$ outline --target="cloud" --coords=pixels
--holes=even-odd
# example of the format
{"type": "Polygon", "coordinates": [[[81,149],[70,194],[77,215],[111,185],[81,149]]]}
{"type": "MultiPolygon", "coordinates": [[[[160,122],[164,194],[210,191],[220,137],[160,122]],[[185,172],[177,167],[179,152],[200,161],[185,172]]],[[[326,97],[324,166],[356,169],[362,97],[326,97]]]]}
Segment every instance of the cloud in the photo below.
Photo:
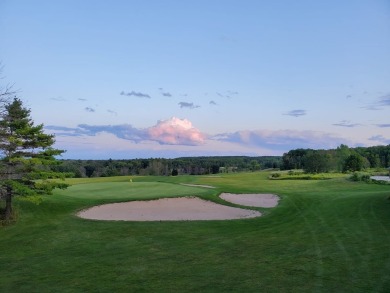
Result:
{"type": "Polygon", "coordinates": [[[43,127],[48,130],[54,130],[69,131],[74,131],[75,128],[68,127],[62,126],[46,125],[43,127]]]}
{"type": "MultiPolygon", "coordinates": [[[[166,120],[158,121],[156,125],[144,129],[136,128],[129,124],[113,125],[93,125],[81,124],[74,128],[59,126],[46,126],[45,129],[55,134],[58,138],[75,137],[84,138],[87,143],[91,138],[105,134],[109,134],[121,139],[129,141],[136,144],[140,143],[146,147],[157,143],[161,145],[192,146],[216,146],[227,149],[219,149],[220,152],[224,151],[228,153],[230,150],[244,148],[248,151],[252,149],[256,152],[260,150],[268,152],[280,153],[299,148],[325,149],[338,147],[341,144],[352,145],[351,141],[342,138],[329,133],[310,131],[282,130],[277,131],[263,130],[250,131],[246,130],[232,133],[223,133],[212,136],[208,136],[193,126],[189,120],[173,117],[166,120]]],[[[370,140],[379,140],[386,141],[384,137],[378,136],[370,140]]],[[[203,151],[213,152],[206,148],[203,151]]]]}
{"type": "Polygon", "coordinates": [[[109,133],[121,139],[128,140],[137,143],[150,141],[151,142],[156,142],[163,145],[199,145],[204,143],[206,136],[193,126],[189,120],[173,117],[167,120],[160,121],[154,126],[144,129],[135,128],[129,124],[115,125],[93,125],[81,124],[74,128],[59,126],[46,126],[45,129],[54,132],[56,136],[66,137],[83,136],[95,136],[104,133],[109,133]]]}
{"type": "Polygon", "coordinates": [[[95,109],[94,109],[90,107],[86,107],[85,110],[86,111],[91,113],[95,112],[95,109]]]}
{"type": "Polygon", "coordinates": [[[374,111],[381,110],[383,109],[375,105],[368,105],[370,106],[361,107],[364,109],[374,111]]]}
{"type": "Polygon", "coordinates": [[[390,94],[387,94],[387,95],[380,97],[378,104],[381,106],[390,106],[390,94]]]}
{"type": "Polygon", "coordinates": [[[173,95],[168,92],[162,92],[162,95],[166,97],[173,97],[171,96],[173,95]]]}
{"type": "Polygon", "coordinates": [[[273,131],[265,130],[258,130],[254,131],[237,131],[239,132],[220,134],[210,138],[215,140],[255,146],[273,150],[286,151],[298,148],[310,148],[315,149],[334,148],[341,144],[350,144],[350,142],[344,139],[329,133],[310,131],[284,130],[273,131]]]}
{"type": "Polygon", "coordinates": [[[160,121],[154,126],[147,129],[149,135],[149,139],[157,142],[161,144],[180,145],[196,145],[203,144],[205,140],[205,135],[201,133],[198,129],[194,128],[189,120],[173,117],[167,120],[160,121]]]}
{"type": "Polygon", "coordinates": [[[103,132],[109,133],[113,134],[119,138],[130,140],[137,142],[139,142],[147,138],[144,130],[135,128],[128,124],[114,125],[95,125],[79,124],[78,129],[85,135],[93,136],[103,132]]]}
{"type": "Polygon", "coordinates": [[[45,125],[44,128],[48,131],[55,134],[56,136],[63,137],[76,137],[85,135],[87,133],[84,133],[81,129],[77,128],[73,128],[61,126],[47,125],[45,125]]]}
{"type": "Polygon", "coordinates": [[[64,98],[62,97],[59,97],[55,98],[51,98],[51,100],[59,102],[61,102],[68,101],[64,98]]]}
{"type": "Polygon", "coordinates": [[[383,137],[385,136],[379,135],[375,135],[377,136],[373,136],[369,138],[369,140],[378,142],[386,144],[390,144],[390,139],[383,137]]]}
{"type": "Polygon", "coordinates": [[[172,94],[168,92],[165,91],[164,93],[164,89],[161,87],[159,88],[158,88],[161,92],[161,94],[165,97],[172,97],[172,94]]]}
{"type": "Polygon", "coordinates": [[[298,109],[296,110],[292,110],[283,114],[284,115],[286,115],[296,117],[302,116],[306,115],[306,110],[298,109]]]}
{"type": "Polygon", "coordinates": [[[109,109],[108,108],[107,112],[113,115],[117,116],[117,112],[109,109]]]}
{"type": "Polygon", "coordinates": [[[181,107],[179,108],[187,108],[191,109],[200,108],[200,106],[198,105],[194,105],[194,103],[190,102],[192,103],[186,102],[180,102],[177,104],[181,107]]]}
{"type": "Polygon", "coordinates": [[[386,128],[390,127],[390,124],[376,124],[376,126],[382,128],[386,128]]]}
{"type": "Polygon", "coordinates": [[[352,98],[352,95],[350,94],[349,93],[346,97],[346,99],[348,99],[352,98]]]}
{"type": "Polygon", "coordinates": [[[146,98],[150,99],[151,98],[150,95],[144,93],[132,91],[127,93],[123,91],[119,94],[125,96],[133,96],[141,98],[146,98]]]}
{"type": "Polygon", "coordinates": [[[87,101],[87,99],[82,98],[78,98],[79,101],[87,101]]]}
{"type": "Polygon", "coordinates": [[[346,127],[352,128],[357,126],[361,126],[361,124],[354,123],[350,123],[352,122],[345,120],[340,121],[339,123],[331,124],[335,126],[346,127]]]}
{"type": "Polygon", "coordinates": [[[390,94],[389,94],[382,96],[374,103],[370,105],[363,107],[364,109],[369,110],[383,110],[383,107],[387,107],[390,106],[390,94]]]}
{"type": "MultiPolygon", "coordinates": [[[[301,131],[288,129],[275,131],[262,129],[253,131],[245,130],[228,133],[222,133],[211,136],[206,134],[195,128],[189,120],[173,117],[166,120],[159,121],[153,126],[145,128],[136,128],[129,124],[113,125],[95,125],[81,124],[76,127],[50,126],[44,127],[48,132],[55,134],[60,147],[68,150],[68,156],[73,158],[82,152],[84,157],[94,157],[99,156],[106,158],[114,155],[119,158],[136,157],[196,156],[213,155],[280,155],[290,150],[299,148],[322,149],[331,149],[343,144],[351,146],[358,146],[357,142],[335,134],[318,131],[301,131]]],[[[377,143],[390,143],[390,139],[379,134],[368,139],[377,143]]]]}
{"type": "Polygon", "coordinates": [[[69,127],[57,126],[52,125],[48,126],[45,126],[45,129],[53,133],[57,136],[64,137],[78,137],[82,136],[86,137],[95,136],[102,133],[109,133],[114,135],[119,138],[133,141],[137,143],[147,138],[145,130],[135,128],[128,124],[114,125],[95,125],[79,124],[78,126],[73,128],[69,127]]]}
{"type": "Polygon", "coordinates": [[[240,94],[236,91],[233,91],[229,90],[224,93],[226,94],[219,93],[221,92],[216,92],[216,94],[220,97],[229,99],[233,99],[232,98],[233,95],[237,95],[240,94]]]}
{"type": "Polygon", "coordinates": [[[212,101],[209,102],[210,105],[217,105],[217,103],[216,102],[212,100],[212,101]]]}

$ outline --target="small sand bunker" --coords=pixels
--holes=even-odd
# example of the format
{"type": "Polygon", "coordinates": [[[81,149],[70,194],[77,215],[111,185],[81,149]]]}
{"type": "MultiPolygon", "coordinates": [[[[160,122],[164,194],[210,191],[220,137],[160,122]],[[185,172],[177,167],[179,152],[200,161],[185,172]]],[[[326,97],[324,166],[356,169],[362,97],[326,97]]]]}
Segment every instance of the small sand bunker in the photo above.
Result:
{"type": "Polygon", "coordinates": [[[90,208],[82,211],[77,214],[79,217],[87,219],[104,220],[141,221],[172,221],[195,220],[224,220],[248,218],[258,217],[262,214],[257,211],[237,208],[221,205],[210,201],[206,201],[195,197],[183,197],[181,198],[169,198],[147,201],[136,201],[120,203],[107,204],[90,208]]]}
{"type": "Polygon", "coordinates": [[[373,180],[380,181],[388,181],[388,182],[390,181],[390,177],[388,176],[373,176],[369,177],[373,180]]]}
{"type": "Polygon", "coordinates": [[[192,184],[180,183],[180,185],[188,186],[192,187],[196,187],[211,188],[216,188],[213,186],[208,185],[192,184]]]}
{"type": "Polygon", "coordinates": [[[222,193],[219,197],[229,202],[237,204],[246,206],[259,207],[273,207],[277,206],[279,199],[279,197],[275,195],[271,194],[240,194],[222,193]]]}

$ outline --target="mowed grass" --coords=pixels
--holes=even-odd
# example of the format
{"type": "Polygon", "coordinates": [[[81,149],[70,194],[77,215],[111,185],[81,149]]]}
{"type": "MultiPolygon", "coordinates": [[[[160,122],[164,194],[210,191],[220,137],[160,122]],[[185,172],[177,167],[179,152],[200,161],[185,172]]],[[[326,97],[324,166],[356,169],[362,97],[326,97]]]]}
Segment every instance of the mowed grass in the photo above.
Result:
{"type": "Polygon", "coordinates": [[[269,172],[256,172],[217,176],[133,177],[133,182],[129,183],[129,177],[102,178],[87,180],[69,180],[73,185],[66,191],[59,190],[52,196],[46,198],[39,206],[20,200],[15,202],[19,215],[19,221],[14,225],[0,228],[0,276],[1,292],[360,292],[390,292],[390,186],[351,182],[342,177],[326,180],[268,180],[269,172]],[[279,206],[265,213],[264,217],[252,219],[223,221],[147,222],[118,222],[85,220],[74,216],[77,211],[90,206],[109,202],[159,198],[163,197],[196,195],[206,199],[222,202],[217,196],[220,192],[255,193],[274,193],[282,198],[279,206]],[[216,189],[210,189],[184,186],[178,183],[186,183],[212,185],[216,189]]]}

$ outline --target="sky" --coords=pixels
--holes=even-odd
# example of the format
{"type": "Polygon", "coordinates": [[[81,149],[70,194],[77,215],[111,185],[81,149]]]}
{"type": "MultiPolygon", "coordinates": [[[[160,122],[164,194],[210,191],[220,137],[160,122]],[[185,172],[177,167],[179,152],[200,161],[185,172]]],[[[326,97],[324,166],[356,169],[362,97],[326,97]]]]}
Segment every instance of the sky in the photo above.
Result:
{"type": "Polygon", "coordinates": [[[0,61],[2,65],[1,86],[12,85],[18,96],[31,111],[31,116],[36,124],[44,123],[46,133],[56,134],[56,148],[65,149],[64,159],[119,159],[193,156],[236,155],[258,156],[279,155],[297,148],[328,149],[344,144],[352,146],[390,145],[390,0],[335,0],[323,1],[301,0],[240,0],[148,0],[140,1],[60,0],[54,1],[0,0],[0,61]]]}

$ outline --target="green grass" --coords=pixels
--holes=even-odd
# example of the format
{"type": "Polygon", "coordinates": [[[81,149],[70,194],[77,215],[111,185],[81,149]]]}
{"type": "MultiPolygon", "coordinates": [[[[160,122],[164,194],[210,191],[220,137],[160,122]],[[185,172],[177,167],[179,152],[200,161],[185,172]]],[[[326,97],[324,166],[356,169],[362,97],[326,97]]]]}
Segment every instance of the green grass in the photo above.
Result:
{"type": "Polygon", "coordinates": [[[125,177],[68,180],[73,185],[67,190],[56,191],[54,195],[46,198],[39,206],[20,200],[15,202],[20,217],[15,225],[0,228],[0,283],[2,292],[281,292],[387,292],[390,287],[390,186],[351,182],[342,177],[325,180],[269,180],[267,171],[254,173],[228,174],[218,177],[196,176],[161,177],[133,177],[133,184],[125,177]],[[108,202],[175,196],[196,195],[222,203],[217,197],[220,192],[257,193],[274,193],[282,198],[280,205],[267,213],[264,217],[247,220],[178,222],[116,222],[84,220],[74,216],[75,212],[85,207],[108,202]],[[182,186],[177,183],[185,183],[213,185],[216,189],[182,186]]]}

